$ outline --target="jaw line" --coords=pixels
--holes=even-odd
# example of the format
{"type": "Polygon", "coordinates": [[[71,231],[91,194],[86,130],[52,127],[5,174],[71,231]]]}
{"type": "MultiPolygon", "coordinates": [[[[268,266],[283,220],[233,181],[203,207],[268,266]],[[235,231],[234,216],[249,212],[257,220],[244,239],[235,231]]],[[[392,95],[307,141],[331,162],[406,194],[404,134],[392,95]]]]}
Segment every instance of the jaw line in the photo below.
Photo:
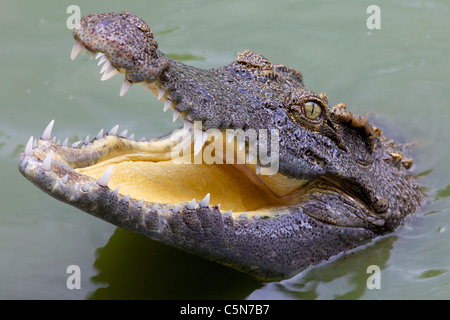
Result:
{"type": "MultiPolygon", "coordinates": [[[[41,168],[57,163],[62,163],[61,167],[66,169],[73,168],[72,172],[58,168],[58,172],[65,174],[57,175],[54,180],[62,180],[62,182],[73,181],[81,185],[82,192],[93,189],[87,185],[107,187],[111,178],[114,164],[114,160],[102,160],[102,156],[96,152],[82,157],[84,162],[82,166],[103,167],[105,171],[99,176],[92,177],[81,173],[84,169],[77,168],[78,164],[62,161],[61,155],[67,153],[64,148],[76,148],[81,145],[80,151],[86,152],[94,144],[100,145],[103,139],[118,140],[113,144],[128,144],[128,149],[147,144],[153,146],[154,150],[168,148],[172,150],[176,144],[169,145],[166,140],[159,139],[134,141],[134,135],[127,137],[127,129],[117,136],[118,126],[113,127],[106,135],[102,129],[97,136],[90,143],[88,138],[82,143],[77,141],[68,147],[66,138],[65,145],[59,146],[55,142],[49,141],[54,121],[52,121],[43,134],[43,138],[39,140],[38,147],[34,146],[24,155],[29,156],[39,149],[37,161],[42,161],[41,168]],[[94,154],[94,159],[86,160],[94,154]]],[[[273,176],[258,176],[262,169],[257,163],[253,164],[244,163],[249,159],[249,153],[244,153],[244,161],[242,165],[231,165],[242,175],[274,199],[279,196],[270,189],[283,184],[282,192],[287,193],[294,191],[306,183],[306,180],[289,179],[285,176],[278,173],[273,176]],[[283,186],[287,184],[287,192],[283,186]]],[[[164,102],[163,110],[174,109],[173,122],[181,115],[184,121],[184,130],[191,136],[201,134],[201,139],[194,139],[194,155],[200,152],[208,143],[209,136],[201,129],[196,128],[189,120],[185,119],[185,114],[176,111],[176,104],[172,100],[168,92],[162,86],[159,79],[150,83],[146,82],[141,83],[153,92],[158,99],[164,102]]],[[[126,70],[114,68],[104,53],[98,53],[95,59],[100,59],[99,65],[105,63],[101,71],[103,75],[101,80],[107,80],[120,73],[126,73],[126,70]]],[[[90,51],[82,43],[76,40],[72,50],[71,59],[75,59],[79,52],[85,53],[90,51]]],[[[121,97],[130,89],[132,84],[125,76],[120,92],[121,97]]],[[[145,201],[121,193],[121,187],[116,187],[112,192],[120,196],[121,194],[129,201],[133,200],[141,202],[145,201]]],[[[280,200],[283,204],[276,209],[282,212],[282,205],[293,205],[296,201],[288,198],[280,200]]],[[[160,152],[157,157],[145,156],[152,161],[162,161],[160,152]]],[[[247,214],[246,212],[235,211],[232,216],[247,214]]],[[[236,140],[236,150],[243,149],[236,140]]],[[[205,198],[209,198],[210,192],[205,192],[205,198]]],[[[162,158],[167,161],[167,152],[162,158]]],[[[236,160],[236,154],[233,154],[232,158],[236,160]]],[[[91,52],[91,58],[96,53],[91,52]]],[[[121,157],[115,157],[116,162],[121,157]]],[[[140,159],[145,158],[141,154],[140,159]]],[[[142,149],[137,148],[140,153],[142,149]]],[[[233,139],[233,148],[235,143],[233,139]]],[[[223,138],[229,139],[228,136],[223,138]]]]}
{"type": "MultiPolygon", "coordinates": [[[[111,183],[111,177],[114,177],[116,164],[125,158],[137,160],[136,156],[141,160],[149,160],[162,163],[170,158],[170,152],[177,144],[169,138],[153,139],[149,141],[137,141],[121,136],[117,136],[118,125],[106,133],[102,130],[90,143],[74,143],[70,145],[65,141],[62,146],[49,139],[54,122],[52,121],[44,131],[43,138],[35,140],[31,137],[21,160],[22,172],[27,178],[50,194],[63,201],[68,202],[77,198],[79,193],[88,192],[93,192],[97,189],[108,188],[110,193],[114,193],[123,199],[141,205],[145,202],[147,206],[153,207],[158,203],[162,204],[164,202],[129,195],[125,188],[111,183]],[[98,168],[96,175],[84,174],[84,170],[91,171],[98,168]],[[64,191],[57,191],[63,186],[64,191]],[[72,193],[68,200],[67,193],[72,193]]],[[[219,201],[222,205],[221,214],[230,213],[235,218],[244,215],[249,217],[270,215],[276,205],[278,213],[288,212],[291,205],[290,201],[280,204],[261,202],[263,198],[260,193],[271,193],[262,179],[255,174],[254,168],[244,165],[200,165],[190,164],[184,167],[191,173],[195,172],[197,167],[203,170],[211,170],[207,174],[216,177],[219,173],[226,176],[230,175],[231,179],[238,179],[235,184],[247,185],[247,189],[254,189],[257,195],[244,197],[251,199],[257,199],[251,204],[245,205],[242,210],[226,206],[226,201],[219,201]],[[267,188],[264,192],[260,188],[267,188]]],[[[166,204],[174,210],[179,206],[195,203],[199,203],[209,197],[216,198],[217,193],[227,194],[227,189],[222,192],[212,192],[206,188],[201,195],[197,192],[196,196],[192,199],[187,198],[183,201],[176,201],[172,206],[169,200],[166,204]]],[[[286,178],[279,174],[274,177],[263,177],[274,181],[286,178]]],[[[297,181],[293,178],[290,185],[295,186],[297,181]]],[[[174,186],[174,181],[167,185],[174,186]]]]}

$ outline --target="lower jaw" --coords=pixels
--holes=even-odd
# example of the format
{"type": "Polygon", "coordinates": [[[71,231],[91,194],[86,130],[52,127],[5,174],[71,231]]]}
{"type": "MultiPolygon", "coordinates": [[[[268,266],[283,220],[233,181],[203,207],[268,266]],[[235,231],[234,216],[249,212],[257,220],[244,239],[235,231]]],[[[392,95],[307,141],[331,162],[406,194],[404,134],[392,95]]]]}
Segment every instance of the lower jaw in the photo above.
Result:
{"type": "Polygon", "coordinates": [[[246,164],[191,164],[176,163],[166,155],[162,156],[156,152],[147,154],[142,153],[118,155],[89,166],[73,169],[78,173],[96,180],[100,179],[105,172],[112,166],[112,173],[107,186],[112,190],[118,188],[118,192],[124,196],[130,195],[130,197],[138,201],[142,199],[148,202],[170,204],[174,206],[189,203],[194,199],[200,202],[208,193],[211,205],[219,205],[221,211],[226,212],[232,210],[233,217],[238,217],[244,213],[250,217],[258,215],[265,216],[287,212],[298,202],[300,197],[296,192],[303,181],[288,179],[280,173],[270,177],[254,175],[256,165],[246,164]]]}

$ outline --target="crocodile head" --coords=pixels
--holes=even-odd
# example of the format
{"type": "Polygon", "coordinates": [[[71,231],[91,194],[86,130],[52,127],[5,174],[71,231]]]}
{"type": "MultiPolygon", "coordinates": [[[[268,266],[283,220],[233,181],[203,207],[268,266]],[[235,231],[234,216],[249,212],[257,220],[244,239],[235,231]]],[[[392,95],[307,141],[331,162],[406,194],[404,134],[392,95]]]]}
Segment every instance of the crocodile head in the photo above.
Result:
{"type": "Polygon", "coordinates": [[[415,182],[407,173],[412,161],[404,159],[402,148],[386,138],[363,117],[350,113],[343,103],[330,108],[325,94],[317,94],[305,88],[300,71],[278,64],[273,64],[259,54],[246,50],[230,65],[210,70],[194,68],[169,58],[160,51],[149,27],[133,14],[122,12],[89,15],[83,18],[73,32],[75,43],[72,52],[72,60],[81,51],[88,51],[102,60],[102,81],[120,73],[125,75],[120,95],[124,94],[132,84],[139,83],[152,91],[164,104],[164,111],[172,110],[174,120],[181,116],[185,127],[161,138],[136,140],[125,131],[119,133],[117,126],[105,133],[102,129],[94,139],[68,144],[66,139],[61,145],[52,139],[53,120],[38,140],[31,137],[20,159],[19,169],[24,176],[48,194],[106,221],[248,273],[264,281],[284,278],[309,266],[356,247],[378,236],[392,231],[419,206],[421,197],[415,182]]]}

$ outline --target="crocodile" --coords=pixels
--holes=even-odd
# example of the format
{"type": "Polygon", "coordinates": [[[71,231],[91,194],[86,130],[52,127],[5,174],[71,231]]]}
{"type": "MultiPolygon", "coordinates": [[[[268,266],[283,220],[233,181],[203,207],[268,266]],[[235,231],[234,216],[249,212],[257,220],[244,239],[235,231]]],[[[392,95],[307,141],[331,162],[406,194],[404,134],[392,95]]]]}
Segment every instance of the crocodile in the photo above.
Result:
{"type": "Polygon", "coordinates": [[[419,210],[423,196],[410,169],[413,164],[406,144],[396,143],[368,121],[368,117],[351,113],[343,103],[329,107],[327,94],[318,94],[304,87],[302,72],[280,64],[273,64],[259,54],[246,49],[228,66],[208,70],[190,66],[170,58],[160,50],[151,30],[143,20],[128,12],[93,14],[85,16],[73,30],[75,42],[71,55],[73,61],[80,52],[88,52],[102,63],[102,81],[119,74],[125,74],[120,93],[121,97],[134,84],[142,84],[164,103],[164,111],[173,110],[173,121],[182,116],[184,127],[160,138],[137,139],[126,130],[119,133],[117,125],[108,131],[101,130],[95,138],[70,143],[52,138],[53,119],[39,138],[30,137],[19,160],[19,170],[28,180],[53,197],[110,223],[246,273],[261,281],[273,281],[288,278],[307,268],[369,243],[379,237],[392,232],[405,221],[406,217],[419,210]]]}

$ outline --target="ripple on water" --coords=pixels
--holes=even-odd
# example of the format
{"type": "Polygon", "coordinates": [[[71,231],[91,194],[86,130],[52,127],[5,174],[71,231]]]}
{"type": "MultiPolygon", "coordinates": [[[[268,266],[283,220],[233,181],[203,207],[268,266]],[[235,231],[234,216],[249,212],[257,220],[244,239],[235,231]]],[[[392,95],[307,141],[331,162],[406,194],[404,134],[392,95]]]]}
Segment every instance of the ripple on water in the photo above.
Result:
{"type": "Polygon", "coordinates": [[[446,269],[429,269],[422,272],[414,278],[419,279],[427,279],[437,277],[443,274],[447,273],[448,270],[446,269]]]}

